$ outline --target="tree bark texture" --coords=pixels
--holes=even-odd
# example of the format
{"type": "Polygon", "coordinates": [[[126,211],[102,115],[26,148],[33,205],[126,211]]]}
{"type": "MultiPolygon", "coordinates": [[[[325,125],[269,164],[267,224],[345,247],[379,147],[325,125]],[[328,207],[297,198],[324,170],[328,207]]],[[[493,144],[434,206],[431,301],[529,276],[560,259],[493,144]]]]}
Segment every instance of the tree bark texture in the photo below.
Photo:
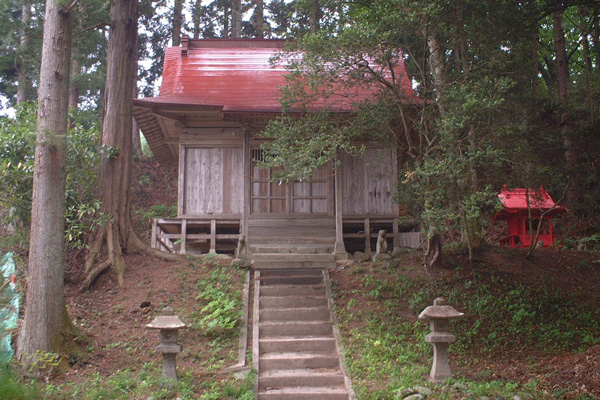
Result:
{"type": "Polygon", "coordinates": [[[183,22],[183,0],[175,0],[173,12],[172,35],[172,45],[175,47],[180,46],[181,42],[181,34],[183,22]]]}
{"type": "MultiPolygon", "coordinates": [[[[564,31],[562,25],[562,18],[564,10],[558,7],[553,13],[553,25],[556,53],[556,64],[559,100],[562,106],[561,125],[565,158],[568,172],[572,174],[575,168],[576,163],[574,145],[571,136],[569,104],[568,82],[569,76],[568,64],[564,31]]],[[[572,204],[576,201],[577,191],[577,186],[573,181],[570,186],[567,195],[569,203],[572,204]]]]}
{"type": "Polygon", "coordinates": [[[31,5],[29,1],[25,1],[22,7],[22,18],[21,16],[22,27],[19,48],[18,77],[18,83],[16,100],[17,105],[25,102],[31,100],[30,96],[32,95],[32,83],[28,76],[28,70],[27,61],[25,55],[30,44],[29,35],[26,27],[29,26],[31,18],[31,5]]]}
{"type": "Polygon", "coordinates": [[[262,0],[256,0],[256,32],[257,38],[262,39],[264,38],[264,1],[262,0]]]}
{"type": "Polygon", "coordinates": [[[145,245],[135,232],[131,223],[130,206],[130,186],[132,163],[132,104],[136,73],[137,21],[138,7],[137,0],[111,0],[110,16],[111,24],[107,57],[107,75],[104,96],[105,100],[104,107],[105,111],[102,129],[102,138],[103,154],[100,166],[99,195],[102,202],[102,211],[110,219],[99,231],[86,261],[85,271],[87,276],[79,289],[86,290],[95,280],[101,274],[112,269],[116,275],[119,286],[123,284],[126,266],[123,254],[127,252],[145,251],[168,260],[179,259],[175,256],[166,254],[145,245]],[[106,254],[106,259],[95,266],[96,259],[106,254]]]}
{"type": "Polygon", "coordinates": [[[72,34],[72,16],[70,11],[63,9],[58,1],[48,0],[46,5],[38,103],[38,115],[37,138],[35,154],[33,194],[25,316],[23,325],[18,338],[17,358],[26,364],[35,362],[31,358],[37,351],[59,353],[63,344],[61,332],[65,326],[64,311],[64,246],[66,167],[66,135],[68,119],[68,99],[72,34]]]}
{"type": "Polygon", "coordinates": [[[242,22],[242,11],[241,0],[232,0],[232,38],[241,38],[242,22]]]}
{"type": "Polygon", "coordinates": [[[115,271],[119,285],[122,285],[125,268],[123,249],[128,249],[131,230],[130,223],[130,185],[132,150],[132,102],[134,95],[138,5],[136,0],[111,0],[110,16],[111,24],[107,56],[107,73],[104,97],[105,101],[102,137],[103,154],[100,166],[100,196],[102,203],[102,211],[109,217],[109,221],[100,231],[86,263],[86,271],[89,277],[95,274],[96,277],[110,267],[115,271]],[[102,270],[92,270],[93,264],[105,243],[108,251],[108,262],[101,263],[102,270]]]}
{"type": "Polygon", "coordinates": [[[202,4],[202,0],[196,0],[193,10],[193,14],[192,17],[194,29],[193,34],[193,38],[197,40],[200,36],[200,24],[201,20],[202,4]]]}

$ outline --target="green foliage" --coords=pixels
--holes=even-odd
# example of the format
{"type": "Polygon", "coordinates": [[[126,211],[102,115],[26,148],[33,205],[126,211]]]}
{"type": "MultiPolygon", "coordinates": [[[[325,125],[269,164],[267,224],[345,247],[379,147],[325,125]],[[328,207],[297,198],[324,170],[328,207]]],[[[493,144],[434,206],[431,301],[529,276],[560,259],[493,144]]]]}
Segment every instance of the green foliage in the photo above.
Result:
{"type": "MultiPolygon", "coordinates": [[[[36,109],[34,104],[27,104],[20,108],[15,118],[0,118],[0,184],[3,189],[0,195],[0,210],[4,223],[20,226],[27,226],[30,221],[36,130],[36,109]]],[[[95,125],[87,128],[76,123],[67,134],[67,152],[66,227],[65,238],[70,245],[77,247],[83,246],[85,235],[102,222],[102,215],[99,214],[100,204],[96,197],[97,179],[95,168],[99,161],[98,149],[99,131],[95,125]]]]}
{"type": "Polygon", "coordinates": [[[230,334],[234,333],[241,315],[241,292],[233,287],[230,276],[224,267],[218,267],[212,271],[209,277],[198,282],[197,287],[199,292],[196,298],[201,301],[202,307],[197,324],[203,330],[206,335],[225,334],[230,334]]]}
{"type": "Polygon", "coordinates": [[[34,383],[27,384],[6,366],[0,366],[0,399],[23,400],[34,400],[42,398],[40,391],[34,383]]]}
{"type": "Polygon", "coordinates": [[[175,205],[153,204],[150,209],[146,211],[141,214],[144,219],[165,218],[174,218],[177,214],[177,206],[175,205]]]}
{"type": "Polygon", "coordinates": [[[456,281],[451,279],[418,282],[419,289],[412,292],[409,302],[411,309],[418,312],[430,304],[432,299],[443,294],[449,302],[468,316],[466,320],[462,320],[453,327],[457,334],[458,339],[457,344],[467,351],[467,347],[476,342],[491,353],[507,347],[532,347],[544,351],[558,351],[573,348],[585,348],[591,344],[599,342],[600,314],[597,310],[590,310],[587,305],[580,303],[576,297],[566,295],[550,285],[540,281],[533,285],[517,284],[494,275],[488,277],[475,274],[471,280],[456,281]]]}
{"type": "Polygon", "coordinates": [[[169,400],[175,398],[179,398],[183,400],[193,400],[198,399],[195,395],[191,376],[187,374],[180,376],[177,382],[165,381],[161,375],[161,368],[152,362],[142,365],[141,370],[124,369],[106,377],[96,373],[86,382],[77,384],[47,385],[44,389],[44,398],[50,398],[54,400],[80,399],[85,400],[104,400],[108,399],[121,400],[126,400],[134,398],[140,398],[156,400],[169,400]]]}

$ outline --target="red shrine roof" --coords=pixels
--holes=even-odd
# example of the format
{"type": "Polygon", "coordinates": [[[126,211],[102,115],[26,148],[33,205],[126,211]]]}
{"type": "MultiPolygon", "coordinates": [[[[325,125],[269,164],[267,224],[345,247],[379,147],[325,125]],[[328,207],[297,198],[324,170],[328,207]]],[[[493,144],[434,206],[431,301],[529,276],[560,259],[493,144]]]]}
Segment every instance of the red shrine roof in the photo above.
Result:
{"type": "MultiPolygon", "coordinates": [[[[286,70],[284,65],[273,66],[270,62],[271,58],[283,49],[284,40],[259,39],[211,39],[191,40],[182,40],[182,47],[171,47],[166,50],[161,89],[158,97],[135,100],[136,105],[152,104],[209,106],[222,107],[223,112],[280,112],[279,100],[281,96],[280,88],[286,84],[286,70]]],[[[310,107],[316,109],[326,106],[333,111],[344,112],[351,111],[354,102],[366,99],[374,93],[375,85],[371,87],[353,88],[335,92],[327,101],[315,101],[310,107]]],[[[407,102],[414,103],[421,102],[414,91],[404,66],[401,62],[396,68],[395,75],[406,94],[407,102]]]]}
{"type": "Polygon", "coordinates": [[[496,213],[495,220],[507,219],[512,215],[527,213],[528,208],[527,203],[527,191],[529,195],[529,201],[532,211],[539,213],[544,211],[551,210],[550,215],[564,213],[568,211],[565,207],[560,206],[555,203],[547,191],[542,187],[538,190],[521,188],[509,189],[504,187],[498,195],[503,207],[502,211],[496,213]]]}
{"type": "MultiPolygon", "coordinates": [[[[181,47],[171,47],[166,50],[160,94],[155,98],[133,99],[133,113],[155,156],[159,162],[168,163],[176,161],[178,157],[178,138],[181,131],[190,126],[198,126],[199,121],[205,121],[203,126],[211,126],[206,120],[248,123],[252,118],[261,123],[281,113],[279,100],[281,96],[280,88],[286,84],[286,65],[271,66],[271,59],[283,50],[285,40],[257,39],[193,39],[183,38],[181,47]]],[[[333,89],[327,99],[317,99],[309,104],[308,109],[313,110],[325,108],[334,113],[347,113],[351,111],[355,102],[367,99],[381,89],[379,84],[358,87],[333,89]]],[[[402,61],[396,65],[393,75],[385,78],[402,87],[407,104],[422,104],[421,100],[414,91],[402,61]]],[[[371,68],[378,68],[373,62],[371,68]]],[[[301,112],[292,108],[291,112],[301,112]]]]}

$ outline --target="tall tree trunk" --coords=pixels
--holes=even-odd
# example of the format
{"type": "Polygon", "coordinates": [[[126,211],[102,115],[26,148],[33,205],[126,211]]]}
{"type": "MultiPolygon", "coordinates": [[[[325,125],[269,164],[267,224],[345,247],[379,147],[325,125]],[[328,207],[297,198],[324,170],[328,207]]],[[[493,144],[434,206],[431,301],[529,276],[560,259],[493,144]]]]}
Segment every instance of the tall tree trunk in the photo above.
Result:
{"type": "Polygon", "coordinates": [[[130,212],[130,186],[132,163],[132,101],[134,97],[134,89],[136,72],[137,44],[137,23],[138,7],[137,0],[111,0],[110,16],[111,24],[107,56],[107,74],[104,94],[105,102],[105,112],[102,129],[102,145],[105,150],[100,165],[100,178],[99,187],[103,213],[109,217],[109,221],[99,230],[86,261],[86,278],[80,287],[81,291],[87,289],[99,275],[109,270],[115,273],[119,286],[123,284],[126,266],[123,254],[127,252],[145,251],[166,259],[176,259],[174,257],[150,248],[142,242],[133,229],[130,212]],[[95,265],[97,258],[105,253],[108,257],[99,264],[95,265]]]}
{"type": "Polygon", "coordinates": [[[18,105],[27,101],[31,100],[32,90],[32,83],[28,76],[28,64],[25,56],[28,50],[30,42],[27,28],[31,21],[31,3],[28,1],[24,1],[22,8],[22,15],[21,19],[22,25],[19,47],[18,78],[18,83],[16,101],[18,105]]]}
{"type": "Polygon", "coordinates": [[[224,38],[228,38],[229,36],[230,20],[230,10],[229,3],[228,1],[224,3],[223,14],[223,32],[222,37],[224,38]]]}
{"type": "Polygon", "coordinates": [[[181,36],[183,21],[183,0],[175,0],[173,13],[172,34],[172,46],[176,47],[181,45],[181,36]]]}
{"type": "MultiPolygon", "coordinates": [[[[588,32],[582,32],[581,36],[585,69],[586,95],[586,99],[588,103],[589,110],[589,114],[590,122],[594,123],[593,122],[595,118],[595,113],[594,102],[592,97],[591,80],[591,72],[592,64],[590,54],[590,46],[588,38],[588,32]]],[[[580,24],[584,27],[586,17],[585,12],[582,6],[579,6],[578,10],[580,19],[580,24]]]]}
{"type": "Polygon", "coordinates": [[[541,93],[539,79],[540,70],[539,65],[539,60],[538,56],[539,48],[539,39],[537,33],[532,40],[531,51],[531,63],[532,73],[531,77],[532,81],[531,85],[532,89],[532,94],[535,99],[540,98],[541,93]]]}
{"type": "Polygon", "coordinates": [[[262,0],[256,0],[256,32],[257,38],[262,39],[264,38],[264,1],[262,0]]]}
{"type": "Polygon", "coordinates": [[[66,157],[66,137],[68,113],[68,100],[72,31],[72,11],[64,7],[65,2],[49,0],[46,3],[38,101],[38,114],[37,141],[35,153],[33,194],[25,319],[18,338],[17,358],[27,365],[35,362],[32,356],[38,352],[60,353],[64,345],[63,331],[66,327],[64,315],[64,241],[65,219],[66,157]]]}
{"type": "MultiPolygon", "coordinates": [[[[562,17],[564,10],[558,7],[553,13],[553,25],[556,53],[556,64],[559,100],[562,106],[561,121],[561,129],[563,140],[565,159],[568,173],[571,174],[575,171],[576,160],[573,140],[571,137],[571,126],[569,107],[569,101],[568,84],[569,74],[565,40],[562,24],[562,17]]],[[[566,197],[571,205],[575,202],[577,194],[577,184],[571,178],[571,183],[566,197]]]]}
{"type": "Polygon", "coordinates": [[[309,15],[309,19],[310,33],[316,33],[319,28],[319,4],[318,0],[311,0],[310,4],[309,15]]]}
{"type": "Polygon", "coordinates": [[[202,8],[202,0],[196,0],[193,10],[193,13],[192,17],[194,30],[193,33],[193,38],[197,40],[200,36],[200,24],[202,8]]]}
{"type": "MultiPolygon", "coordinates": [[[[72,74],[71,75],[71,83],[69,93],[69,97],[68,108],[71,110],[78,108],[80,93],[80,87],[79,80],[81,76],[81,67],[76,57],[73,57],[71,67],[72,74]]],[[[76,51],[73,52],[76,53],[76,51]]]]}
{"type": "Polygon", "coordinates": [[[125,268],[123,250],[128,248],[132,229],[130,225],[130,183],[132,152],[132,102],[134,95],[137,30],[137,0],[111,0],[110,13],[111,22],[107,56],[107,72],[104,96],[105,111],[102,129],[102,144],[105,151],[100,164],[100,197],[102,201],[102,210],[111,220],[100,230],[89,255],[86,265],[87,280],[83,283],[82,288],[88,287],[97,276],[111,267],[116,274],[119,285],[123,283],[125,268]],[[96,258],[105,244],[109,258],[93,269],[96,258]]]}
{"type": "Polygon", "coordinates": [[[241,0],[232,0],[232,38],[241,38],[242,22],[242,13],[241,0]]]}

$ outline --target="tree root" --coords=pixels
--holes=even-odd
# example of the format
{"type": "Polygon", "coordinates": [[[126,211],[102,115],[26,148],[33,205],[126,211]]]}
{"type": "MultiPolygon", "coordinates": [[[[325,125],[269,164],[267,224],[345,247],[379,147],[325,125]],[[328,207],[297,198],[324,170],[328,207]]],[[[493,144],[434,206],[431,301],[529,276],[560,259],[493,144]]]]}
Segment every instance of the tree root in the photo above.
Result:
{"type": "Polygon", "coordinates": [[[123,285],[126,268],[125,260],[123,256],[124,252],[146,254],[155,258],[170,262],[179,261],[183,258],[181,255],[165,253],[151,247],[142,241],[132,227],[130,222],[129,226],[126,239],[124,239],[118,230],[118,224],[111,221],[99,231],[86,261],[86,265],[85,272],[87,276],[79,288],[81,292],[88,290],[99,276],[108,271],[113,271],[116,275],[119,287],[123,285]],[[107,259],[95,267],[93,267],[103,248],[107,248],[108,259],[107,259]],[[126,243],[124,250],[121,243],[126,243]]]}

